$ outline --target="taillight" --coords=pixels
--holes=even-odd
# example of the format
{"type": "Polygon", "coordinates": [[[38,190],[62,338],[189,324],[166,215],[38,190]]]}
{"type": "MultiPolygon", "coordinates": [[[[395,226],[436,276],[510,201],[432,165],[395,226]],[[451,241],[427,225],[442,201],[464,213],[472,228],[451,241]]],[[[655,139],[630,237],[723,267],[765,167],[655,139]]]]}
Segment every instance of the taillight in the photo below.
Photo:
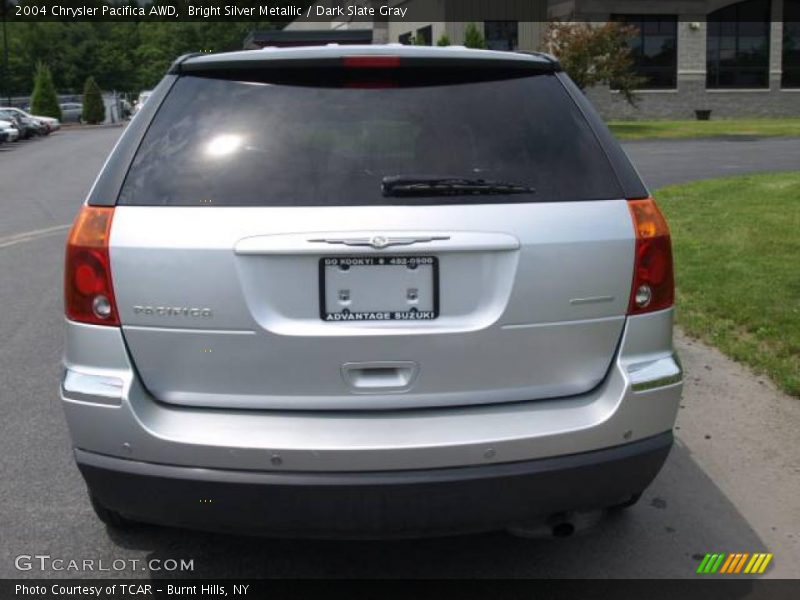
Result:
{"type": "Polygon", "coordinates": [[[630,200],[628,204],[634,226],[636,237],[634,273],[628,314],[638,314],[665,309],[674,304],[674,288],[673,265],[670,236],[667,223],[653,198],[630,200]]]}
{"type": "Polygon", "coordinates": [[[75,220],[68,238],[66,250],[65,279],[65,312],[68,319],[80,322],[101,325],[120,325],[112,285],[108,245],[114,207],[104,207],[83,206],[75,220]]]}

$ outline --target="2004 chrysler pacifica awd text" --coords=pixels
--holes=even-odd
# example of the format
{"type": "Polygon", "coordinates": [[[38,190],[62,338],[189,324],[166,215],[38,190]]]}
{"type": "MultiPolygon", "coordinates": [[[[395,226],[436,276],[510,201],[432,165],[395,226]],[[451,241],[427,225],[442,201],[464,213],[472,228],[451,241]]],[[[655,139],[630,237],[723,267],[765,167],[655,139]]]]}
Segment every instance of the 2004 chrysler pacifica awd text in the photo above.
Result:
{"type": "Polygon", "coordinates": [[[668,226],[628,159],[583,95],[549,55],[389,45],[279,49],[181,57],[123,133],[76,218],[66,249],[65,299],[67,339],[61,394],[78,464],[98,516],[111,526],[140,522],[271,535],[351,537],[409,536],[520,528],[577,511],[632,504],[653,479],[669,453],[683,375],[672,345],[673,270],[668,226]]]}

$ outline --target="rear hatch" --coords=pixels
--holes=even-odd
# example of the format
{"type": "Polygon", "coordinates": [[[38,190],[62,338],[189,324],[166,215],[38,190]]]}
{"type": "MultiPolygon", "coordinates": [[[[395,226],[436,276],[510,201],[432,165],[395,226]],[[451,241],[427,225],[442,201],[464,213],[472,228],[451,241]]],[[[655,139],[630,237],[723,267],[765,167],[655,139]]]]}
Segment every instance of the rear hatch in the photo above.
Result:
{"type": "Polygon", "coordinates": [[[179,77],[159,109],[133,160],[115,209],[110,251],[116,299],[127,345],[144,384],[161,401],[180,405],[264,409],[388,409],[519,401],[581,394],[600,384],[608,370],[624,325],[632,277],[634,235],[624,194],[600,142],[556,74],[546,69],[463,69],[435,63],[402,68],[395,65],[352,62],[335,67],[259,69],[186,73],[179,77]]]}

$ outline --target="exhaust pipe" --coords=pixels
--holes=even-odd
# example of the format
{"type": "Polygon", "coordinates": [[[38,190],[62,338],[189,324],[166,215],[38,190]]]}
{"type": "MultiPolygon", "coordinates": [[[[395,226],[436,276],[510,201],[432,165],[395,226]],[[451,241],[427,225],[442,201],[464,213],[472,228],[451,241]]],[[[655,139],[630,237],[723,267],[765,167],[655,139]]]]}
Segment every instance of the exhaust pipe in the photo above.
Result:
{"type": "Polygon", "coordinates": [[[589,511],[555,513],[543,521],[519,524],[509,528],[507,532],[514,536],[531,539],[566,538],[578,533],[591,529],[600,521],[603,515],[603,510],[593,510],[589,511]]]}
{"type": "Polygon", "coordinates": [[[556,538],[563,538],[571,536],[575,531],[575,526],[571,522],[567,521],[563,521],[552,526],[551,531],[552,536],[556,538]]]}

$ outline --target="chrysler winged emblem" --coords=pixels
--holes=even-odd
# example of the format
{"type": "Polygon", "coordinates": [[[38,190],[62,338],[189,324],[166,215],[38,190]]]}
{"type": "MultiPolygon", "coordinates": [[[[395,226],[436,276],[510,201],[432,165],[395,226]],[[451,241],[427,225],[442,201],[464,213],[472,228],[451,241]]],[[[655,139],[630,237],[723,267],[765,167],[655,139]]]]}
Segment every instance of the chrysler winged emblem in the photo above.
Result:
{"type": "Polygon", "coordinates": [[[374,249],[382,249],[388,246],[391,242],[385,236],[378,235],[371,237],[370,244],[374,249]]]}
{"type": "Polygon", "coordinates": [[[440,241],[449,240],[451,236],[399,236],[395,237],[380,235],[374,235],[370,237],[328,238],[317,238],[307,240],[311,243],[323,243],[335,245],[356,246],[360,246],[371,247],[378,250],[393,246],[404,246],[435,241],[440,241]]]}

